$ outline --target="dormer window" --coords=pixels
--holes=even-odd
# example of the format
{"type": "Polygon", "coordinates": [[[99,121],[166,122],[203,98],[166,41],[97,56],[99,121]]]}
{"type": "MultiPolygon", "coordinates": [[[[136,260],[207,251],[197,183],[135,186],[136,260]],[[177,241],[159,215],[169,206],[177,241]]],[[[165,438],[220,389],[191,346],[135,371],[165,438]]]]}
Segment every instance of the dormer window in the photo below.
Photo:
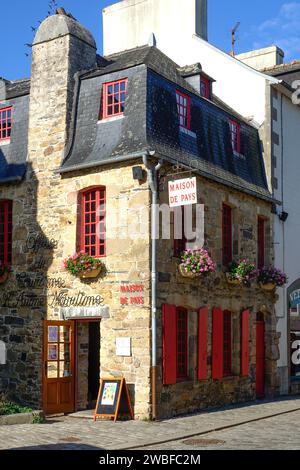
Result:
{"type": "Polygon", "coordinates": [[[233,120],[229,120],[229,124],[230,128],[231,136],[232,147],[234,152],[240,153],[241,149],[240,130],[240,126],[237,122],[233,120]]]}
{"type": "Polygon", "coordinates": [[[176,95],[177,107],[180,126],[188,130],[192,129],[191,128],[191,98],[187,95],[177,90],[176,95]]]}
{"type": "Polygon", "coordinates": [[[0,109],[0,142],[7,141],[11,140],[10,139],[12,126],[12,107],[6,107],[8,108],[4,108],[0,109]]]}
{"type": "Polygon", "coordinates": [[[211,80],[207,77],[203,75],[201,75],[200,80],[200,90],[201,96],[209,100],[211,100],[211,80]]]}
{"type": "Polygon", "coordinates": [[[125,108],[125,103],[127,87],[127,79],[120,80],[104,84],[103,87],[102,115],[101,119],[106,119],[114,117],[123,116],[125,108]]]}

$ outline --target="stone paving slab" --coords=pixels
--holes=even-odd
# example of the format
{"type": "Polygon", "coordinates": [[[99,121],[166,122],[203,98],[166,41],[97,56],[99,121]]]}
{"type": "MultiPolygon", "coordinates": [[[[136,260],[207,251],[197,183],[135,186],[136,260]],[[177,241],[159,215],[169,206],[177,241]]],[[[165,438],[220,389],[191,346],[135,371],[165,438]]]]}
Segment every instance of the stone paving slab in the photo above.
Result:
{"type": "MultiPolygon", "coordinates": [[[[300,411],[300,397],[266,402],[255,402],[240,406],[234,406],[223,409],[152,423],[139,421],[124,421],[115,423],[105,420],[99,420],[95,423],[88,419],[77,419],[66,417],[61,417],[50,419],[45,424],[33,425],[13,425],[8,427],[0,426],[0,449],[50,449],[102,449],[110,450],[115,449],[121,450],[146,447],[155,445],[157,449],[159,444],[169,441],[180,440],[200,434],[204,434],[259,420],[265,418],[300,411]]],[[[264,426],[262,421],[259,426],[264,426]]]]}

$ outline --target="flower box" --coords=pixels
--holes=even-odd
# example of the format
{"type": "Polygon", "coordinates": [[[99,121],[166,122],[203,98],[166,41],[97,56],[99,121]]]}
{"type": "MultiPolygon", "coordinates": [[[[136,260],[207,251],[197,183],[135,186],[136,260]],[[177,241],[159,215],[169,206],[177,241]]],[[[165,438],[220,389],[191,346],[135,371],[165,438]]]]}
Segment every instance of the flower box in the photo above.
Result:
{"type": "Polygon", "coordinates": [[[259,270],[258,274],[257,281],[261,289],[271,292],[277,287],[283,287],[288,281],[287,275],[281,270],[272,266],[264,267],[259,270]]]}

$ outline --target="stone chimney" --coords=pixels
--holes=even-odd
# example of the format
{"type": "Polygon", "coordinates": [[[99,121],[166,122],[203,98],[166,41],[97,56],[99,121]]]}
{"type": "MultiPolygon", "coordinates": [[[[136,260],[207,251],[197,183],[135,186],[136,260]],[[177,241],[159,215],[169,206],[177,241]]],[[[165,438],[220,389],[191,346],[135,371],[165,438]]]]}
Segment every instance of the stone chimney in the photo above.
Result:
{"type": "Polygon", "coordinates": [[[95,41],[90,32],[81,25],[71,16],[62,9],[58,9],[56,14],[47,18],[40,26],[36,34],[32,48],[32,61],[29,121],[29,142],[28,146],[29,160],[32,165],[33,170],[50,174],[60,165],[67,140],[73,101],[75,81],[74,75],[78,72],[93,68],[96,64],[96,46],[95,41]]]}
{"type": "Polygon", "coordinates": [[[263,49],[255,50],[245,53],[237,55],[236,58],[241,61],[253,68],[257,70],[263,70],[269,68],[275,67],[275,66],[283,64],[284,60],[284,53],[279,47],[275,46],[271,46],[263,49]]]}
{"type": "Polygon", "coordinates": [[[190,40],[195,35],[207,41],[207,0],[123,0],[105,8],[103,11],[103,33],[104,55],[108,55],[125,50],[146,45],[152,33],[155,36],[158,48],[159,48],[173,59],[172,50],[183,49],[186,40],[190,40]]]}

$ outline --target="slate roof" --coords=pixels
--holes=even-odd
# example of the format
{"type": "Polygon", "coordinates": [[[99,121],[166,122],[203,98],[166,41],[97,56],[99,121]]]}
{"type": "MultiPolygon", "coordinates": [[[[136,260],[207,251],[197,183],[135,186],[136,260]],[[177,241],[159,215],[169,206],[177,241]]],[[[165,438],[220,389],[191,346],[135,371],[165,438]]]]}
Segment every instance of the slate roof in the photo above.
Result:
{"type": "Polygon", "coordinates": [[[144,46],[103,58],[98,57],[98,68],[85,74],[81,77],[73,126],[73,132],[69,148],[61,167],[62,173],[86,167],[95,166],[114,161],[121,157],[134,156],[142,152],[153,151],[170,162],[178,163],[194,169],[206,177],[268,200],[272,199],[268,189],[258,131],[244,119],[220,101],[213,103],[201,97],[193,87],[183,78],[178,65],[154,46],[144,46]],[[100,93],[103,83],[120,79],[128,76],[128,86],[124,118],[113,121],[98,122],[100,107],[100,93]],[[188,94],[192,101],[192,133],[186,134],[179,131],[176,100],[177,88],[188,94]],[[228,119],[237,120],[241,125],[241,133],[242,155],[238,156],[233,153],[228,119]]]}
{"type": "Polygon", "coordinates": [[[28,122],[29,116],[29,105],[30,79],[11,81],[5,80],[0,78],[0,108],[13,106],[13,123],[10,144],[6,145],[0,144],[0,184],[11,182],[19,182],[24,176],[26,171],[27,163],[28,122]]]}

